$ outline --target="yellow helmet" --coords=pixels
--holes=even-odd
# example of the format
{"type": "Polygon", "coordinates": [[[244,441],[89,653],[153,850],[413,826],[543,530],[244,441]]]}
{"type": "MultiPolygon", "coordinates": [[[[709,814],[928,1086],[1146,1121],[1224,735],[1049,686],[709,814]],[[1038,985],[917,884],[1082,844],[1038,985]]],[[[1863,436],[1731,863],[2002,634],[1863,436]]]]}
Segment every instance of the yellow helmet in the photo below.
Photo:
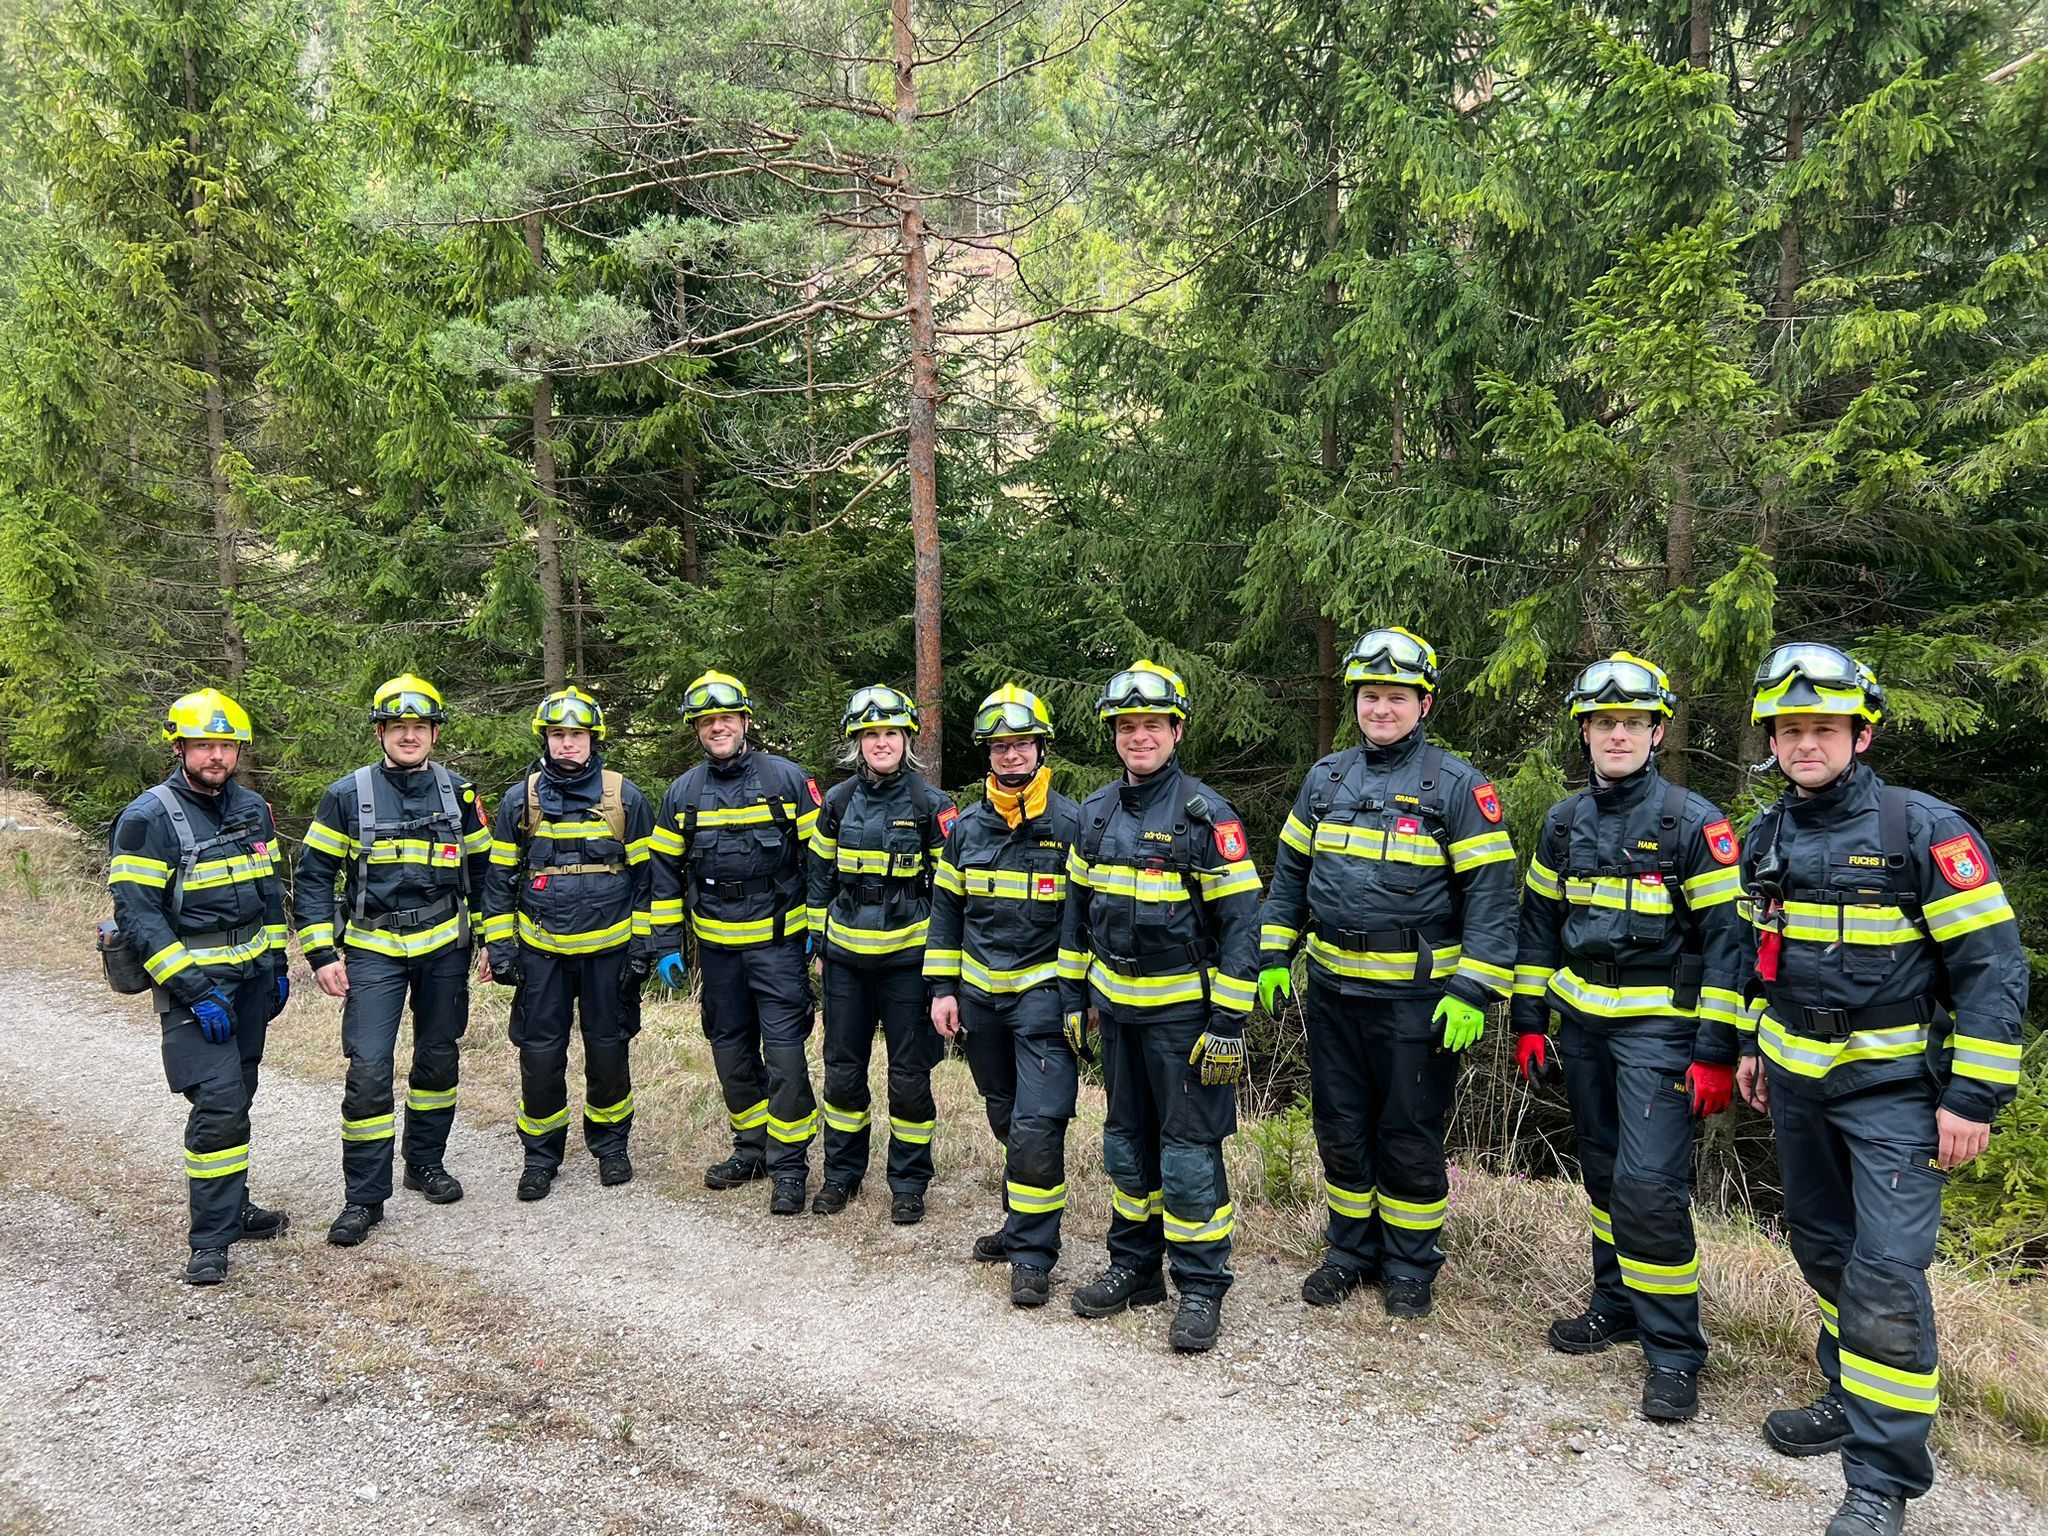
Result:
{"type": "Polygon", "coordinates": [[[588,731],[597,739],[602,740],[607,732],[602,708],[592,696],[572,686],[546,695],[537,707],[531,723],[532,734],[543,738],[548,728],[584,729],[588,731]]]}
{"type": "Polygon", "coordinates": [[[915,736],[920,730],[919,712],[914,702],[903,692],[885,685],[872,685],[858,690],[851,696],[841,718],[843,736],[852,737],[865,730],[889,727],[900,728],[915,736]]]}
{"type": "Polygon", "coordinates": [[[416,675],[408,673],[387,680],[376,688],[370,712],[372,723],[413,718],[437,724],[445,722],[447,715],[442,696],[432,684],[416,675]]]}
{"type": "Polygon", "coordinates": [[[237,702],[219,690],[207,688],[180,697],[168,707],[162,728],[162,737],[167,742],[178,740],[231,740],[245,743],[253,741],[253,734],[249,716],[237,702]]]}
{"type": "Polygon", "coordinates": [[[1617,651],[1606,659],[1587,665],[1578,675],[1566,698],[1570,715],[1575,717],[1603,710],[1632,709],[1672,717],[1678,701],[1667,674],[1653,663],[1625,651],[1617,651]]]}
{"type": "Polygon", "coordinates": [[[1398,626],[1369,631],[1355,642],[1343,659],[1343,680],[1353,687],[1374,682],[1410,686],[1432,695],[1438,683],[1437,656],[1431,644],[1409,630],[1398,626]]]}
{"type": "Polygon", "coordinates": [[[751,717],[751,702],[745,686],[735,676],[714,670],[704,673],[690,683],[684,693],[681,709],[682,719],[693,722],[704,716],[722,713],[737,713],[751,717]]]}
{"type": "Polygon", "coordinates": [[[1187,722],[1191,709],[1191,700],[1182,678],[1173,670],[1142,658],[1111,678],[1097,702],[1098,719],[1106,722],[1120,715],[1161,714],[1187,722]]]}
{"type": "Polygon", "coordinates": [[[1887,696],[1871,670],[1835,646],[1809,642],[1777,646],[1756,669],[1751,720],[1755,722],[1795,715],[1840,715],[1856,717],[1874,726],[1882,719],[1887,696]]]}
{"type": "Polygon", "coordinates": [[[978,745],[999,737],[1038,737],[1050,742],[1056,735],[1048,709],[1037,696],[1015,684],[1005,684],[982,701],[973,719],[971,738],[978,745]]]}

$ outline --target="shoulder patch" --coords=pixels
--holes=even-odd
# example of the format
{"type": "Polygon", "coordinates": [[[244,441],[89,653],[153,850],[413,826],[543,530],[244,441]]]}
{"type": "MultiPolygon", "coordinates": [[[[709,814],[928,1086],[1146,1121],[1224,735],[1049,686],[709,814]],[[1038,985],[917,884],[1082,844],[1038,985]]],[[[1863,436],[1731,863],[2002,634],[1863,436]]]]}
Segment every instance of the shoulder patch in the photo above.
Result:
{"type": "Polygon", "coordinates": [[[1484,818],[1490,823],[1498,824],[1502,819],[1502,809],[1495,786],[1490,781],[1474,786],[1472,793],[1477,807],[1484,818]]]}
{"type": "Polygon", "coordinates": [[[816,781],[815,777],[806,776],[805,784],[809,794],[815,806],[822,806],[823,798],[816,781]]]}
{"type": "Polygon", "coordinates": [[[1704,827],[1702,834],[1711,857],[1718,863],[1725,866],[1735,864],[1740,855],[1740,844],[1733,830],[1730,820],[1724,817],[1704,827]]]}
{"type": "Polygon", "coordinates": [[[1970,890],[1983,885],[1990,875],[1989,863],[1970,834],[1965,833],[1932,846],[1930,852],[1943,878],[1959,890],[1970,890]]]}
{"type": "Polygon", "coordinates": [[[1248,841],[1240,820],[1233,819],[1215,824],[1213,830],[1214,842],[1219,853],[1226,861],[1235,862],[1244,859],[1248,851],[1248,841]]]}
{"type": "Polygon", "coordinates": [[[936,815],[937,826],[942,837],[950,835],[959,818],[959,809],[949,805],[940,809],[936,815]]]}

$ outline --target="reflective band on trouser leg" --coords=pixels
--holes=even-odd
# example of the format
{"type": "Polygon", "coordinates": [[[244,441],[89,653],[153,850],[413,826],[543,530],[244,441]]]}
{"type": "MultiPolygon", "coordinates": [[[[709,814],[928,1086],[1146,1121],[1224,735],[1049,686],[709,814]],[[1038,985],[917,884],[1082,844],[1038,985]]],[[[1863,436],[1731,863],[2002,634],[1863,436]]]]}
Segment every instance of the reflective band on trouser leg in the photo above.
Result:
{"type": "Polygon", "coordinates": [[[1169,1210],[1162,1210],[1166,1241],[1176,1243],[1198,1243],[1215,1241],[1230,1237],[1234,1229],[1234,1203],[1226,1203],[1215,1210],[1205,1221],[1189,1221],[1175,1215],[1169,1210]]]}
{"type": "Polygon", "coordinates": [[[1875,1403],[1905,1412],[1933,1415],[1939,1408],[1938,1369],[1925,1372],[1907,1371],[1883,1364],[1845,1348],[1840,1349],[1841,1384],[1844,1390],[1875,1403]]]}
{"type": "Polygon", "coordinates": [[[187,1149],[184,1154],[186,1175],[191,1179],[208,1180],[246,1172],[249,1164],[249,1144],[245,1144],[213,1152],[197,1152],[187,1149]]]}
{"type": "Polygon", "coordinates": [[[935,1120],[914,1121],[891,1116],[890,1124],[892,1138],[913,1145],[929,1145],[937,1127],[935,1120]]]}
{"type": "Polygon", "coordinates": [[[815,1110],[795,1121],[782,1120],[770,1114],[766,1116],[765,1123],[769,1135],[779,1142],[791,1145],[806,1143],[816,1133],[818,1116],[815,1110]]]}
{"type": "Polygon", "coordinates": [[[411,1113],[429,1113],[437,1111],[453,1111],[457,1106],[458,1090],[425,1090],[409,1086],[405,1105],[411,1113]]]}
{"type": "Polygon", "coordinates": [[[1126,1220],[1141,1223],[1164,1214],[1163,1190],[1153,1190],[1147,1195],[1130,1195],[1119,1187],[1112,1186],[1112,1200],[1114,1214],[1126,1220]]]}
{"type": "Polygon", "coordinates": [[[1447,1198],[1429,1202],[1413,1202],[1402,1200],[1381,1191],[1377,1195],[1380,1218],[1383,1224],[1413,1231],[1435,1231],[1443,1226],[1447,1213],[1448,1203],[1447,1198]]]}
{"type": "Polygon", "coordinates": [[[1617,1252],[1624,1284],[1632,1290],[1659,1295],[1683,1295],[1696,1294],[1698,1290],[1698,1255],[1681,1264],[1660,1264],[1634,1259],[1625,1253],[1617,1252]]]}
{"type": "Polygon", "coordinates": [[[552,1114],[542,1118],[535,1118],[528,1116],[523,1099],[518,1107],[517,1126],[521,1132],[534,1137],[544,1137],[565,1130],[569,1119],[569,1111],[567,1106],[552,1114]]]}
{"type": "Polygon", "coordinates": [[[590,1122],[603,1125],[619,1124],[631,1118],[634,1113],[635,1103],[634,1095],[629,1092],[623,1099],[614,1104],[606,1106],[585,1105],[584,1118],[590,1122]]]}
{"type": "Polygon", "coordinates": [[[1370,1219],[1375,1212],[1377,1201],[1376,1191],[1372,1189],[1361,1191],[1347,1190],[1325,1180],[1326,1202],[1333,1215],[1362,1220],[1370,1219]]]}
{"type": "Polygon", "coordinates": [[[1044,1188],[1007,1181],[1005,1186],[1007,1209],[1022,1214],[1044,1214],[1062,1210],[1067,1201],[1067,1186],[1064,1182],[1051,1188],[1044,1188]]]}
{"type": "Polygon", "coordinates": [[[344,1119],[342,1123],[342,1138],[344,1142],[370,1142],[391,1140],[395,1133],[395,1112],[354,1120],[344,1119]]]}
{"type": "Polygon", "coordinates": [[[848,1134],[854,1134],[869,1128],[872,1121],[871,1108],[848,1109],[835,1105],[828,1100],[820,1102],[820,1111],[824,1123],[828,1130],[848,1134]]]}
{"type": "Polygon", "coordinates": [[[765,1128],[769,1120],[769,1102],[765,1097],[742,1111],[727,1111],[733,1129],[737,1132],[765,1128]]]}
{"type": "Polygon", "coordinates": [[[1593,1237],[1598,1241],[1611,1246],[1615,1243],[1609,1212],[1597,1206],[1591,1206],[1590,1211],[1593,1237]]]}

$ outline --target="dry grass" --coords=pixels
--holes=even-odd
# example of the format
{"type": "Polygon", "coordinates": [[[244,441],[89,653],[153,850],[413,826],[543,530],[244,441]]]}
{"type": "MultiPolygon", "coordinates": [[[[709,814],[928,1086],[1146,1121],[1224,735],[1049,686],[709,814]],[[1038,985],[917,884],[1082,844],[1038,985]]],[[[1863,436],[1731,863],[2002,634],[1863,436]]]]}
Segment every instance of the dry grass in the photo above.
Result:
{"type": "MultiPolygon", "coordinates": [[[[1439,1326],[1499,1355],[1522,1353],[1557,1309],[1575,1307],[1585,1293],[1589,1223],[1585,1195],[1572,1184],[1455,1170],[1439,1326]]],[[[2041,1286],[1942,1265],[1932,1275],[1943,1340],[1944,1413],[1937,1425],[1938,1443],[1964,1464],[2048,1498],[2048,1297],[2041,1286]]],[[[1707,1325],[1718,1389],[1761,1403],[1819,1382],[1811,1361],[1817,1313],[1786,1247],[1742,1213],[1701,1210],[1700,1225],[1707,1325]]],[[[704,1200],[700,1171],[729,1147],[725,1115],[693,1002],[650,1001],[634,1058],[638,1109],[634,1157],[643,1177],[674,1199],[704,1200]]],[[[49,965],[82,972],[92,967],[91,925],[106,909],[94,852],[41,801],[0,791],[0,815],[44,830],[0,830],[0,941],[49,965]]],[[[1225,1153],[1240,1212],[1239,1241],[1245,1255],[1273,1254],[1306,1267],[1320,1251],[1319,1174],[1304,1116],[1248,1117],[1225,1153]]],[[[986,1192],[990,1218],[998,1212],[1001,1162],[964,1063],[954,1057],[934,1074],[939,1123],[933,1155],[946,1180],[968,1180],[986,1192]]],[[[511,1127],[517,1100],[517,1058],[506,1040],[507,993],[479,987],[464,1056],[463,1116],[470,1123],[511,1127]]],[[[270,1063],[314,1081],[340,1081],[339,1008],[303,978],[294,1005],[272,1030],[270,1063]]],[[[1101,1170],[1102,1093],[1089,1082],[1069,1144],[1069,1228],[1083,1253],[1109,1220],[1109,1185],[1101,1170]]],[[[886,1098],[877,1050],[876,1103],[886,1098]]],[[[416,1298],[392,1295],[392,1307],[410,1306],[416,1298]]]]}

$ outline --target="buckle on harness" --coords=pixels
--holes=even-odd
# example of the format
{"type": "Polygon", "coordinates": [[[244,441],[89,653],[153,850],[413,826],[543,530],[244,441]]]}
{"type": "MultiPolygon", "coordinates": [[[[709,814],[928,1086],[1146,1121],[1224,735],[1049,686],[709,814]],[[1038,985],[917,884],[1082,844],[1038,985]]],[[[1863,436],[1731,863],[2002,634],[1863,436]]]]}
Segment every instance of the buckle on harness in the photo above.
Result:
{"type": "Polygon", "coordinates": [[[1800,1032],[1818,1039],[1830,1041],[1846,1039],[1853,1031],[1854,1021],[1852,1013],[1847,1009],[1806,1007],[1802,1009],[1803,1024],[1800,1032]]]}

